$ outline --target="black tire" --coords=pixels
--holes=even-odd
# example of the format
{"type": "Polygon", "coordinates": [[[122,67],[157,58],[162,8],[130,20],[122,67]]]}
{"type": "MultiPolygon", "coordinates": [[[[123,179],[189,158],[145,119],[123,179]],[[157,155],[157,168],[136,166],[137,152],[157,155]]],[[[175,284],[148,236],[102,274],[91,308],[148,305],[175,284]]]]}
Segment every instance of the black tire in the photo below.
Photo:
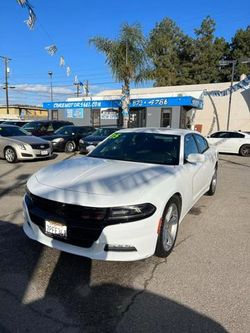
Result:
{"type": "Polygon", "coordinates": [[[76,145],[74,141],[68,141],[67,143],[66,141],[65,148],[65,152],[68,153],[74,152],[76,148],[76,145]]]}
{"type": "Polygon", "coordinates": [[[4,151],[4,156],[7,162],[10,163],[15,163],[17,160],[17,155],[15,149],[11,147],[6,147],[4,151]]]}
{"type": "Polygon", "coordinates": [[[246,144],[244,146],[243,144],[240,148],[239,153],[241,156],[247,157],[245,156],[250,156],[250,145],[246,144]]]}
{"type": "Polygon", "coordinates": [[[174,196],[168,202],[163,212],[162,221],[156,247],[155,256],[164,258],[168,256],[172,251],[174,247],[177,237],[179,225],[180,211],[180,202],[178,198],[174,196]],[[169,230],[169,227],[174,228],[173,230],[169,230]],[[169,222],[172,220],[172,223],[169,222]],[[168,214],[170,214],[169,216],[168,218],[168,214]]]}
{"type": "Polygon", "coordinates": [[[217,168],[216,168],[212,178],[208,192],[206,194],[210,196],[213,196],[215,194],[217,185],[217,168]]]}

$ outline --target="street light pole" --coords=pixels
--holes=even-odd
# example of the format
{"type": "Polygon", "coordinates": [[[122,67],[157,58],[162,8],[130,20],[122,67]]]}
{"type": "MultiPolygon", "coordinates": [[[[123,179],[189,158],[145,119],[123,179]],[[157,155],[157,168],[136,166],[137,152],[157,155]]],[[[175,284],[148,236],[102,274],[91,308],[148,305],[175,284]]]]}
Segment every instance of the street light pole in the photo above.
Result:
{"type": "Polygon", "coordinates": [[[227,126],[227,130],[229,130],[230,124],[231,105],[232,99],[232,89],[234,78],[235,71],[235,67],[237,63],[241,63],[243,64],[250,63],[250,58],[242,58],[238,60],[221,60],[219,63],[220,66],[223,66],[232,65],[231,78],[230,91],[228,109],[228,113],[227,126]]]}
{"type": "Polygon", "coordinates": [[[0,58],[4,59],[5,71],[5,85],[6,101],[6,106],[7,114],[9,114],[9,105],[8,88],[8,61],[12,60],[11,59],[5,56],[0,56],[0,58]]]}
{"type": "Polygon", "coordinates": [[[229,130],[230,120],[231,109],[232,93],[232,88],[234,79],[235,67],[235,66],[237,62],[237,60],[233,60],[232,62],[231,60],[232,68],[231,76],[230,93],[229,98],[228,113],[227,126],[227,130],[229,130]]]}
{"type": "MultiPolygon", "coordinates": [[[[53,91],[52,82],[52,78],[53,72],[51,71],[49,71],[48,74],[50,78],[50,101],[53,102],[53,91]]],[[[47,111],[49,112],[48,116],[49,120],[52,120],[52,111],[51,109],[47,111]]]]}

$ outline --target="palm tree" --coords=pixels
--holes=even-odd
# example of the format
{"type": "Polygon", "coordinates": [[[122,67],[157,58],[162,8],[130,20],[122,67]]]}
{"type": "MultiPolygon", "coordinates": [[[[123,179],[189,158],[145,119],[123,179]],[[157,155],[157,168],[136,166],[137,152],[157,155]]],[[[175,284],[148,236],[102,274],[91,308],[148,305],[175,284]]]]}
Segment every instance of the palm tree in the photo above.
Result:
{"type": "Polygon", "coordinates": [[[130,83],[133,82],[136,84],[147,79],[147,71],[146,69],[147,61],[145,49],[145,39],[142,32],[141,26],[138,24],[131,25],[123,24],[120,30],[120,34],[118,38],[114,40],[97,36],[90,39],[90,44],[94,44],[97,49],[105,54],[106,58],[106,62],[110,67],[114,78],[119,82],[123,82],[121,102],[123,118],[123,127],[128,128],[130,96],[130,83]]]}

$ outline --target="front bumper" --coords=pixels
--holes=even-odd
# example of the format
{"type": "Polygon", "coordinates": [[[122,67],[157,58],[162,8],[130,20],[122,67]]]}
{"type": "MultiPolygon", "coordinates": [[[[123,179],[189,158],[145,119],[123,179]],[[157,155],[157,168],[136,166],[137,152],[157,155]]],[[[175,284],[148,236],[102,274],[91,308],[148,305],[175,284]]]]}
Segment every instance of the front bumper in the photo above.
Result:
{"type": "Polygon", "coordinates": [[[107,226],[103,229],[100,235],[96,241],[94,241],[90,247],[86,247],[78,246],[67,243],[67,241],[53,238],[45,234],[39,226],[33,222],[30,216],[28,208],[24,198],[23,202],[24,218],[24,223],[23,227],[24,231],[28,237],[50,247],[55,248],[59,250],[78,255],[88,257],[92,259],[116,261],[133,261],[146,258],[154,254],[157,240],[157,230],[159,218],[156,211],[151,217],[141,220],[135,222],[123,223],[107,226]],[[107,250],[107,245],[116,249],[111,249],[107,250]],[[128,250],[128,245],[131,249],[134,248],[134,250],[128,250]],[[124,249],[119,250],[119,246],[124,249]]]}
{"type": "Polygon", "coordinates": [[[64,152],[65,148],[65,141],[61,142],[55,142],[51,141],[51,142],[53,146],[53,150],[59,152],[64,152]]]}
{"type": "Polygon", "coordinates": [[[53,153],[53,148],[50,147],[45,149],[35,149],[31,147],[27,147],[26,150],[18,149],[16,149],[17,156],[18,160],[30,160],[47,158],[51,157],[53,153]]]}

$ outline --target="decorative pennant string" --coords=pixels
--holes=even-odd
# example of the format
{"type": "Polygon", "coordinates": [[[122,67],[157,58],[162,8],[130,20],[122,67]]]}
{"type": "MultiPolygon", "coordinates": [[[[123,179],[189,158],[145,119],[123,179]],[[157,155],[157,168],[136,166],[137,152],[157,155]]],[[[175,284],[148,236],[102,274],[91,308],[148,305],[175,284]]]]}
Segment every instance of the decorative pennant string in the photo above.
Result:
{"type": "Polygon", "coordinates": [[[25,7],[27,5],[27,1],[25,0],[17,0],[18,4],[23,7],[25,7]]]}
{"type": "Polygon", "coordinates": [[[56,45],[52,44],[54,45],[52,45],[45,47],[45,49],[48,53],[48,54],[52,56],[57,52],[57,48],[56,45]]]}
{"type": "Polygon", "coordinates": [[[240,89],[245,89],[245,90],[249,88],[250,84],[250,75],[244,79],[239,82],[231,87],[226,89],[222,91],[218,90],[210,91],[204,91],[204,95],[208,95],[217,97],[222,96],[224,96],[222,97],[229,95],[232,91],[232,93],[235,92],[240,89]]]}
{"type": "Polygon", "coordinates": [[[70,76],[71,72],[71,70],[69,66],[67,66],[66,71],[66,75],[69,76],[70,76]]]}
{"type": "Polygon", "coordinates": [[[60,59],[60,65],[61,67],[65,66],[65,60],[63,56],[61,56],[60,59]]]}
{"type": "Polygon", "coordinates": [[[30,6],[29,11],[29,16],[28,20],[23,21],[26,23],[30,30],[32,30],[34,27],[36,20],[36,16],[32,8],[30,6]]]}

